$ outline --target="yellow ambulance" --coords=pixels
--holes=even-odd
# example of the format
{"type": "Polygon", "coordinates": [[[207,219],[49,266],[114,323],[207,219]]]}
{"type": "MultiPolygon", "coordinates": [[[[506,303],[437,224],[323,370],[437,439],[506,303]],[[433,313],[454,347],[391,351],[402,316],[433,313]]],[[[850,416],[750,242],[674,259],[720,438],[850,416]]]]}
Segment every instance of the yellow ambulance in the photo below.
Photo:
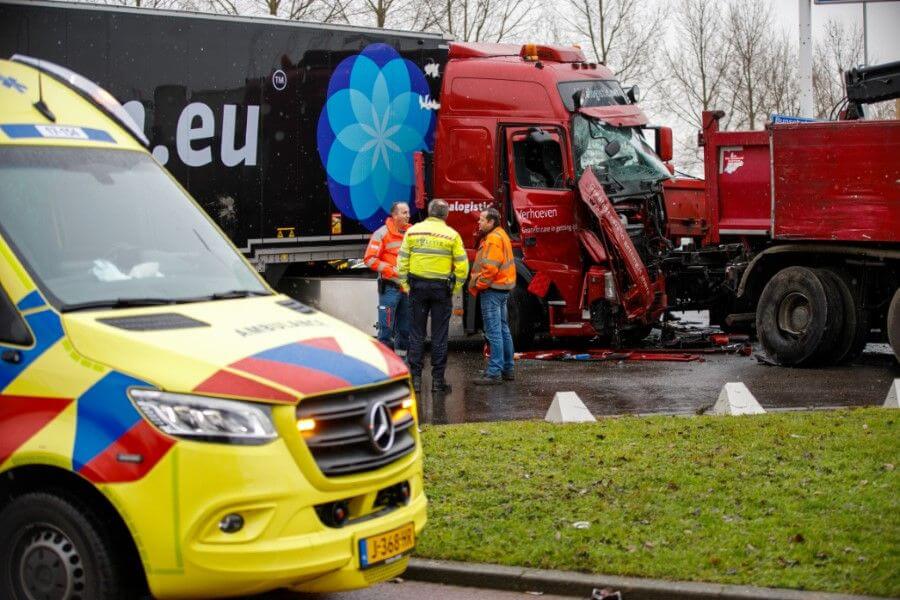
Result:
{"type": "Polygon", "coordinates": [[[308,591],[331,591],[361,587],[400,575],[427,516],[416,408],[405,365],[391,352],[357,330],[270,289],[176,181],[145,151],[143,134],[109,94],[73,72],[53,64],[20,55],[0,62],[0,599],[98,600],[152,596],[187,598],[238,596],[283,587],[308,591]]]}

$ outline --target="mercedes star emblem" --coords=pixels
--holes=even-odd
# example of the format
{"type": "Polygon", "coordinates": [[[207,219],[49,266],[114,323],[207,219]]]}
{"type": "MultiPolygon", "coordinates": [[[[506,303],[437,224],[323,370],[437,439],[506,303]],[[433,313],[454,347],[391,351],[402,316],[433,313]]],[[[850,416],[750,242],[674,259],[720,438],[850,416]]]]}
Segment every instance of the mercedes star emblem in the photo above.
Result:
{"type": "Polygon", "coordinates": [[[395,430],[390,411],[384,402],[376,402],[370,407],[368,417],[368,431],[370,440],[373,447],[380,453],[386,453],[392,448],[395,438],[395,430]]]}

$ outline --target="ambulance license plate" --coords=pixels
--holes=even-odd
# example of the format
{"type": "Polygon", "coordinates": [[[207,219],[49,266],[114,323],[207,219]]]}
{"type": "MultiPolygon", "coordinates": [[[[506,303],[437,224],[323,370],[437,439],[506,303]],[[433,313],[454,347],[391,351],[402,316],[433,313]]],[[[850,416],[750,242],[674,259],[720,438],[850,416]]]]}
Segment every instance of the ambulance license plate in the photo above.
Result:
{"type": "Polygon", "coordinates": [[[413,548],[415,544],[415,528],[413,523],[409,523],[401,527],[385,533],[359,540],[360,568],[365,569],[402,555],[413,548]]]}

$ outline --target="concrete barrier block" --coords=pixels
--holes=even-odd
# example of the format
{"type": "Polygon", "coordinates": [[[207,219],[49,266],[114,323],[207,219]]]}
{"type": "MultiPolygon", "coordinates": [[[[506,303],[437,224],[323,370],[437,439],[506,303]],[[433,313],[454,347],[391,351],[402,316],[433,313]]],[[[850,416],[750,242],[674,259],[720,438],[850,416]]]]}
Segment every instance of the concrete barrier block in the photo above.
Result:
{"type": "Polygon", "coordinates": [[[745,385],[740,382],[729,382],[724,385],[715,404],[708,414],[717,415],[735,415],[764,414],[765,411],[745,385]]]}
{"type": "Polygon", "coordinates": [[[888,408],[900,408],[900,379],[894,379],[885,400],[883,407],[888,408]]]}
{"type": "Polygon", "coordinates": [[[568,391],[566,392],[557,392],[554,396],[552,403],[545,417],[546,421],[557,423],[584,422],[594,422],[596,420],[575,392],[568,391]]]}

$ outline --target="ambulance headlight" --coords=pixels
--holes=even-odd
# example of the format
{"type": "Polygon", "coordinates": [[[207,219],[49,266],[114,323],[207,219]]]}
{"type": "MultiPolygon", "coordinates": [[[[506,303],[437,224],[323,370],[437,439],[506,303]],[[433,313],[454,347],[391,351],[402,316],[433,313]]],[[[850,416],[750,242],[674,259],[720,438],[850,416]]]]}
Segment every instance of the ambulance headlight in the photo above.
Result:
{"type": "Polygon", "coordinates": [[[256,445],[264,444],[275,439],[277,435],[272,420],[270,407],[251,403],[142,389],[131,389],[128,393],[134,403],[145,417],[163,432],[173,436],[201,441],[256,445]]]}

